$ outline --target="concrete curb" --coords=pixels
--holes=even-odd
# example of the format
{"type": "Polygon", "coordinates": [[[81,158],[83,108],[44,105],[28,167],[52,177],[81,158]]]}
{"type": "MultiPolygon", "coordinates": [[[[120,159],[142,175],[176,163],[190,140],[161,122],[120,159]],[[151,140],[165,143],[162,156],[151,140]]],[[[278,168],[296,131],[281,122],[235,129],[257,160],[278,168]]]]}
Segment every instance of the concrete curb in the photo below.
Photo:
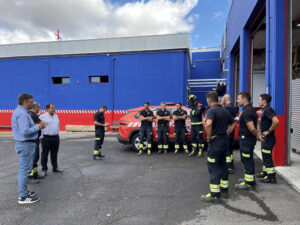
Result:
{"type": "MultiPolygon", "coordinates": [[[[300,160],[298,163],[299,165],[289,166],[281,166],[275,167],[275,170],[278,175],[279,175],[290,185],[297,191],[300,193],[300,160]]],[[[257,144],[254,151],[255,155],[262,160],[261,149],[260,144],[257,144]]]]}

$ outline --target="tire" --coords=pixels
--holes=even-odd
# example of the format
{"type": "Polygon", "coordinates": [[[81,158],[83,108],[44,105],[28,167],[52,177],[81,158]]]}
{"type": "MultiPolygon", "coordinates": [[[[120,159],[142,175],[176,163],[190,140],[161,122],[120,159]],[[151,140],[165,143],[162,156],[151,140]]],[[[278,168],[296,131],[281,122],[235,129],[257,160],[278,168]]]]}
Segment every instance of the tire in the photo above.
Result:
{"type": "MultiPolygon", "coordinates": [[[[139,146],[140,142],[139,133],[138,133],[134,135],[131,141],[132,147],[134,151],[138,152],[139,150],[139,146]]],[[[144,141],[144,146],[143,150],[146,150],[147,143],[148,142],[144,141]]]]}

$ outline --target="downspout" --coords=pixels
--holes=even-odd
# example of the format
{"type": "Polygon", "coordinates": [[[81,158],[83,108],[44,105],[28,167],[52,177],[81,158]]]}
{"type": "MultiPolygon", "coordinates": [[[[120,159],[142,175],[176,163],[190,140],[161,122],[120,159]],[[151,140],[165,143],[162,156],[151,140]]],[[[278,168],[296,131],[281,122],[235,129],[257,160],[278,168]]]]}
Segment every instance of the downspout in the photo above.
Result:
{"type": "Polygon", "coordinates": [[[115,93],[114,95],[115,91],[115,63],[116,59],[114,56],[112,59],[112,123],[111,123],[113,126],[113,122],[115,117],[115,93]]]}
{"type": "Polygon", "coordinates": [[[270,39],[271,41],[271,16],[270,1],[272,0],[267,0],[266,5],[266,68],[265,74],[266,73],[265,85],[266,93],[270,93],[271,91],[271,55],[272,53],[270,39]]]}

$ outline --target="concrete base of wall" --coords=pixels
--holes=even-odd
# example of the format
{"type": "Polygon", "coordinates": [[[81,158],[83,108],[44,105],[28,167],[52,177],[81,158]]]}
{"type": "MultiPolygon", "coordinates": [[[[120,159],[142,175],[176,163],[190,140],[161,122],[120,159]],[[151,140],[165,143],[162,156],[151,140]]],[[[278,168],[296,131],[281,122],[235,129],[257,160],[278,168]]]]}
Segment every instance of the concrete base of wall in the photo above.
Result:
{"type": "Polygon", "coordinates": [[[65,126],[66,130],[66,131],[71,132],[94,132],[95,130],[95,129],[94,125],[67,125],[65,126]]]}

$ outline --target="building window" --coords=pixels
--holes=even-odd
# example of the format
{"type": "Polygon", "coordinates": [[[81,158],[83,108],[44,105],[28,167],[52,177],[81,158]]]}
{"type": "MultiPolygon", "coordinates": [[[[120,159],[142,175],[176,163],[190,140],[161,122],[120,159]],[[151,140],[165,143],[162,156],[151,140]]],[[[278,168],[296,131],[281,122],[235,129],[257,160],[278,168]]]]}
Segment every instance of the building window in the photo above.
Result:
{"type": "Polygon", "coordinates": [[[55,84],[70,84],[70,77],[52,77],[52,83],[55,84]]]}
{"type": "Polygon", "coordinates": [[[89,81],[91,84],[102,83],[108,83],[109,81],[108,76],[89,76],[89,81]]]}

